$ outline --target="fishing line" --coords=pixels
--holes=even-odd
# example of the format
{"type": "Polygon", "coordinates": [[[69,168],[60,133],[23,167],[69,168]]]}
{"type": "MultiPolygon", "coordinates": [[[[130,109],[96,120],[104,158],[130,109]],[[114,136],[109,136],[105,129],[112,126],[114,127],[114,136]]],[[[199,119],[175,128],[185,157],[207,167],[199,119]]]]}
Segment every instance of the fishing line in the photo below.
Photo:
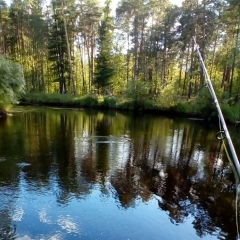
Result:
{"type": "Polygon", "coordinates": [[[235,207],[236,211],[235,212],[236,216],[236,220],[237,234],[237,239],[240,239],[239,233],[239,229],[238,225],[239,227],[238,220],[238,208],[239,194],[239,189],[238,191],[239,187],[239,182],[236,181],[236,192],[235,207]]]}
{"type": "Polygon", "coordinates": [[[239,194],[239,183],[236,182],[236,200],[234,201],[236,201],[235,205],[236,203],[235,209],[236,207],[236,214],[235,212],[236,216],[236,220],[237,234],[239,240],[240,238],[239,233],[239,229],[238,225],[239,227],[238,220],[238,208],[239,194]]]}

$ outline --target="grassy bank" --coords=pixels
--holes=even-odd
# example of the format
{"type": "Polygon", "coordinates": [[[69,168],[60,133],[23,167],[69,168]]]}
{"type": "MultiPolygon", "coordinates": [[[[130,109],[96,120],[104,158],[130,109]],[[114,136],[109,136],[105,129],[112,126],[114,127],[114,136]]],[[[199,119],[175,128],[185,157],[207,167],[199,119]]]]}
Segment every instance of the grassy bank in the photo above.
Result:
{"type": "MultiPolygon", "coordinates": [[[[69,94],[53,94],[33,93],[29,93],[20,98],[20,104],[24,105],[40,105],[64,107],[83,108],[113,109],[123,110],[127,111],[150,112],[158,114],[167,114],[173,116],[181,116],[201,118],[210,121],[217,119],[217,113],[216,108],[210,96],[199,96],[193,99],[189,99],[175,98],[175,100],[170,103],[166,104],[166,98],[165,101],[158,99],[151,99],[145,98],[137,99],[127,98],[123,96],[110,97],[110,96],[91,95],[81,96],[76,96],[69,94]]],[[[240,119],[240,105],[238,104],[232,105],[232,106],[227,103],[221,102],[221,108],[225,118],[227,122],[233,123],[240,119]]]]}

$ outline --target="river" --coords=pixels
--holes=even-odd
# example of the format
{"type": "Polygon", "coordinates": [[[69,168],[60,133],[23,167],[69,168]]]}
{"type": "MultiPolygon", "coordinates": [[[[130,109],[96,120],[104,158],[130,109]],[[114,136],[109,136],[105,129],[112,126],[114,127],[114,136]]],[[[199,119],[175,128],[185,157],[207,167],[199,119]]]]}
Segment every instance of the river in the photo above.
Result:
{"type": "MultiPolygon", "coordinates": [[[[15,107],[12,111],[12,116],[5,120],[0,119],[0,239],[15,239],[19,240],[38,239],[107,239],[120,240],[127,239],[150,240],[237,239],[236,216],[236,186],[233,173],[221,141],[216,139],[217,127],[197,120],[149,115],[107,111],[30,107],[15,107]]],[[[234,145],[239,146],[239,137],[237,129],[232,128],[234,145]]],[[[236,149],[238,156],[240,149],[236,149]]]]}

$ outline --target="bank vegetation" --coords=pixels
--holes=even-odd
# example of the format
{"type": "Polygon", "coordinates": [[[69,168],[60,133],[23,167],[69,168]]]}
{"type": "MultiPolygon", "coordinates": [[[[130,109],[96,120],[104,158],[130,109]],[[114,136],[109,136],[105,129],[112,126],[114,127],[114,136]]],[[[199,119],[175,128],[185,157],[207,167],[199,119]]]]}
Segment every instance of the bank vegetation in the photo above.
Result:
{"type": "Polygon", "coordinates": [[[4,0],[0,4],[0,23],[1,27],[0,46],[0,53],[10,61],[16,62],[22,66],[22,77],[26,80],[24,89],[27,95],[22,98],[22,102],[63,104],[76,106],[105,107],[171,112],[175,114],[184,114],[210,118],[216,115],[210,94],[206,88],[203,70],[200,65],[193,39],[195,36],[224,113],[230,121],[239,121],[240,67],[240,0],[184,0],[181,7],[173,5],[167,0],[119,0],[116,6],[109,0],[102,4],[97,0],[52,0],[48,3],[37,0],[13,0],[9,6],[4,0]]]}

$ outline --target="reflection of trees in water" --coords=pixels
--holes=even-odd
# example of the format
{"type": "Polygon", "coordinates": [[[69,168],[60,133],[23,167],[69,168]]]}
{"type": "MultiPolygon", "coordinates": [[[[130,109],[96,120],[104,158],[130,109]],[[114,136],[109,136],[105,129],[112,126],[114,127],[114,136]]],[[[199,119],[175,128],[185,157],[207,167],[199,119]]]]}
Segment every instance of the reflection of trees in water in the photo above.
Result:
{"type": "Polygon", "coordinates": [[[148,139],[147,133],[133,137],[133,146],[131,154],[127,163],[122,169],[118,169],[111,178],[111,182],[117,192],[123,207],[134,206],[134,201],[140,197],[144,200],[148,200],[153,192],[156,196],[160,209],[168,212],[172,222],[175,224],[183,223],[188,216],[194,217],[193,225],[198,235],[202,237],[207,234],[216,234],[221,236],[221,231],[229,233],[229,238],[234,237],[236,232],[234,218],[234,181],[232,172],[227,161],[223,160],[223,153],[219,142],[211,140],[212,144],[208,145],[210,136],[206,131],[199,129],[194,125],[180,127],[178,126],[173,126],[171,139],[171,149],[167,150],[166,142],[164,146],[159,140],[159,144],[148,139]],[[227,223],[226,219],[226,215],[229,222],[227,223]],[[227,224],[222,225],[223,221],[227,224]],[[130,161],[131,157],[134,160],[130,161]]]}
{"type": "MultiPolygon", "coordinates": [[[[221,227],[223,231],[230,232],[235,236],[236,231],[233,229],[229,230],[233,225],[235,229],[235,224],[232,216],[234,216],[234,209],[232,205],[234,201],[234,191],[232,191],[232,181],[229,181],[229,176],[232,176],[232,173],[226,165],[216,171],[215,170],[215,175],[212,175],[211,165],[214,166],[216,159],[215,159],[213,164],[209,158],[205,168],[203,177],[201,174],[197,175],[197,169],[184,164],[175,166],[168,170],[168,178],[166,186],[166,192],[161,196],[164,200],[164,206],[169,212],[169,214],[177,223],[184,220],[185,216],[190,215],[194,217],[193,225],[198,235],[203,236],[209,233],[217,232],[219,231],[218,227],[221,227]],[[228,198],[225,193],[222,192],[223,189],[231,189],[230,193],[231,199],[228,198]],[[226,216],[231,223],[229,228],[229,223],[222,225],[226,216]],[[207,169],[211,170],[208,173],[207,169]]],[[[193,141],[192,144],[196,144],[193,141]]]]}
{"type": "MultiPolygon", "coordinates": [[[[10,239],[15,239],[16,235],[16,225],[11,221],[13,221],[12,217],[15,209],[15,205],[17,198],[17,196],[19,189],[18,185],[13,184],[9,183],[11,182],[5,183],[1,181],[0,184],[0,197],[1,201],[0,210],[0,239],[7,239],[12,240],[10,239]]],[[[13,181],[15,182],[15,177],[19,177],[15,175],[16,176],[12,176],[13,181]]]]}
{"type": "MultiPolygon", "coordinates": [[[[78,192],[82,182],[86,182],[85,187],[91,189],[93,185],[86,185],[96,182],[104,183],[109,176],[110,181],[115,190],[115,196],[124,208],[135,206],[135,201],[140,198],[144,201],[148,201],[154,193],[159,200],[157,202],[162,210],[168,211],[171,221],[175,224],[180,224],[189,216],[194,217],[193,225],[198,235],[203,236],[209,233],[219,232],[218,226],[224,231],[235,233],[235,229],[231,229],[235,224],[233,219],[234,211],[232,204],[234,201],[234,192],[232,172],[227,161],[223,161],[223,154],[219,142],[215,141],[211,134],[203,129],[194,124],[184,124],[177,122],[167,122],[159,127],[151,118],[141,121],[136,118],[125,120],[124,125],[125,131],[129,132],[131,140],[129,150],[126,155],[125,164],[113,170],[109,168],[112,160],[109,153],[114,149],[107,143],[102,143],[97,139],[90,139],[88,142],[88,154],[81,161],[80,167],[81,171],[80,175],[76,174],[75,163],[71,160],[72,164],[69,165],[69,161],[64,160],[65,164],[61,169],[63,174],[58,174],[59,179],[65,179],[60,186],[67,195],[71,192],[78,192]],[[222,225],[226,217],[232,223],[222,225]],[[78,178],[78,182],[74,181],[78,178]],[[228,210],[225,206],[229,206],[228,210]]],[[[114,135],[113,131],[115,122],[112,116],[107,116],[91,116],[87,131],[93,135],[102,136],[114,135]]],[[[60,147],[65,149],[68,159],[73,148],[64,145],[60,147]]],[[[103,193],[107,195],[109,190],[102,189],[103,193]]],[[[71,127],[68,124],[67,128],[70,133],[71,127]]],[[[66,139],[74,137],[70,135],[66,139]]],[[[59,139],[59,141],[64,142],[64,140],[59,139]]],[[[90,192],[85,189],[85,193],[90,192]]],[[[75,145],[72,142],[70,146],[75,145]]],[[[67,139],[66,144],[69,144],[67,139]]]]}
{"type": "MultiPolygon", "coordinates": [[[[87,115],[83,113],[68,114],[64,113],[52,114],[42,113],[38,115],[24,115],[24,121],[28,126],[24,133],[19,130],[22,137],[27,139],[16,152],[25,157],[25,161],[32,164],[21,171],[26,182],[37,190],[44,187],[50,187],[53,181],[59,185],[56,194],[57,201],[65,205],[73,195],[79,198],[91,193],[95,183],[103,184],[101,190],[104,195],[109,195],[109,190],[106,186],[109,182],[113,187],[116,200],[123,208],[134,207],[139,198],[146,202],[154,196],[160,209],[168,212],[173,224],[181,224],[190,216],[194,219],[193,225],[198,235],[203,236],[209,233],[221,234],[218,227],[229,234],[229,240],[235,238],[234,207],[234,193],[235,189],[233,175],[228,163],[225,159],[220,143],[214,140],[215,133],[207,131],[195,124],[190,124],[175,120],[161,119],[150,117],[126,117],[122,115],[94,114],[87,115]],[[125,136],[130,140],[123,142],[126,146],[122,153],[119,149],[122,143],[111,144],[111,136],[120,137],[125,136]],[[109,138],[100,139],[96,136],[104,136],[109,138]]],[[[14,170],[10,170],[9,176],[15,175],[17,179],[19,173],[14,170]]],[[[6,178],[6,173],[1,172],[0,177],[6,178]]],[[[13,127],[19,129],[19,124],[13,125],[13,127]]],[[[11,226],[10,222],[6,222],[6,226],[11,226]]],[[[17,142],[17,138],[12,140],[17,142]]]]}
{"type": "Polygon", "coordinates": [[[5,210],[3,213],[1,210],[0,215],[1,215],[0,228],[0,239],[6,240],[4,239],[10,240],[14,240],[16,237],[16,225],[14,224],[12,224],[12,220],[11,218],[8,210],[5,210]]]}
{"type": "Polygon", "coordinates": [[[16,233],[16,225],[14,224],[12,224],[11,211],[11,207],[10,209],[9,206],[4,209],[0,209],[0,214],[1,218],[0,225],[0,239],[8,239],[10,240],[15,239],[16,233]]]}
{"type": "Polygon", "coordinates": [[[147,182],[142,182],[141,176],[144,171],[141,167],[138,167],[131,164],[131,156],[129,156],[129,160],[126,165],[124,169],[118,169],[110,179],[111,183],[115,189],[118,197],[121,204],[124,208],[130,207],[134,207],[135,205],[135,200],[137,200],[137,198],[141,197],[143,201],[148,201],[151,197],[152,193],[151,193],[150,189],[147,188],[146,183],[147,182]]]}

